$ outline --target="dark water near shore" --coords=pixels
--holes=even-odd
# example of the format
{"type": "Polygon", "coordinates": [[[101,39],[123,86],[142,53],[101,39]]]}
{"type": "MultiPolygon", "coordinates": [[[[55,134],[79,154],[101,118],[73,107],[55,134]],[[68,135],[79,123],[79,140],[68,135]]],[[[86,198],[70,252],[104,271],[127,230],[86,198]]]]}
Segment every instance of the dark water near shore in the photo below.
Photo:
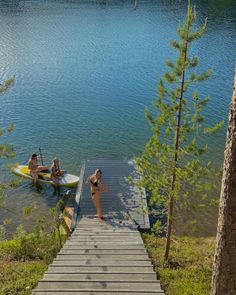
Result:
{"type": "MultiPolygon", "coordinates": [[[[16,126],[15,132],[2,138],[15,145],[17,153],[16,162],[25,163],[30,155],[41,146],[47,163],[55,156],[60,157],[63,167],[74,174],[79,174],[82,159],[101,158],[130,158],[140,153],[150,134],[149,128],[144,117],[144,108],[151,105],[156,96],[156,88],[158,79],[165,70],[164,59],[175,58],[176,54],[169,46],[169,41],[176,36],[176,28],[186,11],[186,1],[139,1],[138,9],[133,9],[133,1],[107,1],[0,1],[0,81],[15,75],[17,83],[5,94],[0,96],[0,125],[5,126],[12,121],[16,126]]],[[[208,20],[208,29],[206,34],[192,46],[191,51],[201,57],[200,71],[214,66],[214,75],[208,80],[197,87],[202,95],[210,95],[211,101],[205,110],[206,124],[213,124],[223,118],[227,121],[228,106],[232,93],[232,85],[236,55],[236,1],[197,1],[192,1],[196,6],[199,17],[199,25],[206,16],[208,20]]],[[[10,215],[14,219],[12,225],[7,227],[11,231],[19,222],[25,222],[21,212],[21,208],[35,202],[40,209],[26,221],[29,225],[49,207],[54,205],[57,199],[50,187],[44,187],[40,195],[28,182],[23,182],[18,188],[10,191],[7,198],[7,204],[11,212],[1,212],[0,221],[10,215]]],[[[219,133],[208,138],[209,151],[209,157],[218,167],[222,164],[226,125],[219,133]]],[[[9,179],[10,175],[1,173],[1,177],[9,179]]],[[[206,231],[211,233],[213,228],[211,223],[206,231]]]]}

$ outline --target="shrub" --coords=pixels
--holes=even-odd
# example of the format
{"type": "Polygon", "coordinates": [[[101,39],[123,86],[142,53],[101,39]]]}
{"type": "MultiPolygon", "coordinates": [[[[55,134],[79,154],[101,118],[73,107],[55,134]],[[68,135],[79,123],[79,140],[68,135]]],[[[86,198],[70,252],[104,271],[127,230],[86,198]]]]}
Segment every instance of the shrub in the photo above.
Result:
{"type": "MultiPolygon", "coordinates": [[[[11,240],[7,240],[0,242],[0,259],[4,260],[15,261],[25,261],[37,259],[39,260],[43,260],[47,263],[51,263],[51,262],[57,253],[60,249],[58,239],[55,235],[46,233],[42,233],[39,235],[35,233],[29,233],[19,237],[17,236],[11,240]]],[[[65,236],[63,236],[63,237],[65,241],[65,236]]]]}

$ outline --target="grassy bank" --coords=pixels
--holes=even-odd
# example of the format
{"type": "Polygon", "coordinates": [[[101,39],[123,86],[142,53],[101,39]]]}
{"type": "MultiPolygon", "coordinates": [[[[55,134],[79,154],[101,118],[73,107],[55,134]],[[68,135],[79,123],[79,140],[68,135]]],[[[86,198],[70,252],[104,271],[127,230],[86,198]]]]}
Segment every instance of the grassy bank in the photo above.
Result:
{"type": "MultiPolygon", "coordinates": [[[[169,261],[168,265],[163,266],[163,258],[165,239],[152,236],[144,233],[143,237],[150,256],[155,266],[155,270],[161,280],[162,287],[165,289],[166,295],[208,295],[210,290],[213,255],[214,255],[215,239],[211,238],[175,237],[173,238],[169,261]]],[[[0,242],[0,294],[20,294],[24,295],[31,294],[32,289],[37,285],[37,283],[42,277],[47,268],[60,249],[59,240],[55,234],[42,232],[40,233],[27,233],[22,236],[0,242]]],[[[63,243],[67,236],[63,235],[63,243]]]]}
{"type": "Polygon", "coordinates": [[[37,283],[42,277],[47,268],[47,264],[42,261],[27,261],[23,262],[17,261],[5,261],[1,260],[0,263],[0,295],[13,294],[23,294],[21,295],[31,294],[31,290],[37,285],[37,283]]]}
{"type": "Polygon", "coordinates": [[[210,291],[211,283],[212,265],[215,246],[215,239],[211,237],[207,238],[179,237],[173,237],[173,239],[170,253],[169,264],[163,267],[164,262],[163,258],[165,239],[155,237],[152,235],[144,234],[143,237],[150,256],[155,266],[155,270],[160,278],[162,286],[164,289],[167,295],[209,295],[210,291]]]}
{"type": "MultiPolygon", "coordinates": [[[[47,268],[60,249],[59,238],[53,233],[48,233],[43,232],[39,233],[27,233],[18,237],[16,237],[11,240],[0,241],[0,294],[20,294],[24,295],[31,294],[31,290],[37,285],[37,283],[42,277],[47,268]]],[[[66,235],[62,235],[63,242],[66,238],[66,235]]]]}

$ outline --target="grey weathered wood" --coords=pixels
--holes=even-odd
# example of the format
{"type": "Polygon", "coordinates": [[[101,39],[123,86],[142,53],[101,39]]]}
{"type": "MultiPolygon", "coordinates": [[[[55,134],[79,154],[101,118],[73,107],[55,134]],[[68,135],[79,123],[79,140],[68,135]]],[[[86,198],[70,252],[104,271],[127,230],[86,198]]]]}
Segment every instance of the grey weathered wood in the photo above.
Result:
{"type": "Polygon", "coordinates": [[[68,239],[69,240],[75,239],[84,240],[84,239],[94,241],[92,240],[98,239],[96,240],[114,239],[118,239],[118,240],[122,238],[122,240],[130,240],[130,238],[133,240],[138,240],[142,242],[142,238],[138,234],[126,235],[122,235],[114,233],[110,234],[102,233],[104,234],[92,234],[89,233],[85,234],[81,234],[83,235],[77,234],[77,235],[75,234],[68,239]]]}
{"type": "Polygon", "coordinates": [[[48,272],[53,273],[81,273],[144,273],[149,272],[147,273],[153,272],[153,268],[151,265],[147,266],[97,266],[92,266],[94,265],[87,266],[83,266],[77,267],[79,266],[73,266],[70,264],[69,266],[61,265],[53,265],[51,264],[48,269],[48,272]]]}
{"type": "Polygon", "coordinates": [[[124,281],[128,282],[133,281],[145,281],[158,282],[156,278],[156,277],[155,273],[129,274],[105,273],[75,274],[67,274],[66,277],[64,273],[54,274],[49,273],[45,273],[44,277],[42,278],[46,281],[98,281],[124,281]]]}
{"type": "Polygon", "coordinates": [[[125,254],[127,255],[122,254],[118,255],[119,254],[60,254],[60,252],[54,260],[55,261],[63,260],[67,260],[80,261],[89,259],[89,260],[93,259],[94,261],[101,260],[110,261],[110,260],[114,261],[118,260],[119,261],[124,261],[122,260],[128,261],[139,260],[137,261],[144,260],[149,260],[147,256],[147,254],[125,254]]]}
{"type": "Polygon", "coordinates": [[[79,208],[80,199],[81,195],[83,181],[84,175],[85,166],[85,162],[83,162],[81,166],[80,177],[79,176],[80,180],[77,190],[75,199],[75,203],[73,215],[71,223],[71,229],[73,230],[76,226],[77,217],[77,213],[79,208]]]}
{"type": "Polygon", "coordinates": [[[82,282],[80,281],[79,283],[74,281],[74,282],[61,281],[59,282],[40,281],[37,288],[41,289],[43,288],[55,290],[70,289],[75,289],[81,291],[88,289],[92,291],[102,291],[105,289],[110,291],[114,290],[121,291],[142,291],[144,292],[148,290],[152,291],[156,291],[160,290],[160,285],[157,281],[153,282],[123,282],[125,281],[119,282],[103,282],[92,281],[82,282]]]}
{"type": "Polygon", "coordinates": [[[132,231],[126,232],[118,231],[114,229],[109,231],[108,229],[106,230],[96,230],[90,229],[89,233],[88,230],[88,228],[85,228],[87,229],[74,231],[73,237],[74,236],[85,236],[83,235],[90,236],[94,236],[101,235],[105,234],[110,236],[114,235],[115,236],[138,236],[139,234],[139,232],[130,232],[132,231]]]}
{"type": "Polygon", "coordinates": [[[60,294],[67,295],[109,295],[156,295],[163,294],[165,293],[161,290],[156,291],[156,292],[152,291],[148,292],[149,291],[142,292],[144,291],[139,292],[135,291],[136,292],[131,291],[125,292],[115,291],[109,292],[111,291],[94,291],[96,292],[90,291],[86,291],[70,290],[72,291],[64,290],[57,291],[43,290],[35,290],[37,291],[33,291],[33,295],[56,295],[60,294]]]}
{"type": "Polygon", "coordinates": [[[145,249],[128,250],[126,249],[114,249],[116,250],[109,249],[65,249],[61,248],[63,249],[58,253],[63,254],[101,254],[99,255],[106,254],[114,254],[119,255],[136,254],[143,254],[147,253],[145,249]]]}
{"type": "Polygon", "coordinates": [[[84,173],[81,177],[82,182],[78,189],[76,197],[76,202],[78,209],[78,218],[72,235],[66,242],[61,250],[48,269],[43,278],[31,293],[36,295],[57,294],[98,295],[145,295],[164,294],[153,270],[153,266],[149,257],[138,229],[137,221],[142,228],[149,228],[148,216],[145,212],[145,202],[143,203],[146,194],[139,194],[136,189],[127,183],[127,178],[129,174],[133,174],[136,178],[134,167],[132,163],[128,161],[88,161],[83,169],[84,173]],[[92,173],[97,168],[101,168],[104,173],[105,182],[109,185],[110,191],[102,196],[102,206],[105,219],[100,222],[94,216],[95,211],[91,201],[89,189],[84,183],[88,175],[92,173]],[[135,211],[137,207],[141,208],[141,214],[135,211]]]}
{"type": "Polygon", "coordinates": [[[149,260],[143,261],[142,260],[138,261],[137,260],[131,261],[121,261],[115,260],[117,261],[111,260],[98,260],[89,259],[85,260],[76,261],[66,260],[54,260],[52,264],[53,265],[72,266],[89,266],[87,265],[96,266],[148,266],[150,265],[150,261],[149,260]]]}
{"type": "Polygon", "coordinates": [[[70,244],[68,244],[68,243],[63,246],[63,249],[102,249],[106,250],[107,249],[111,250],[122,249],[128,250],[145,249],[145,246],[141,244],[132,245],[128,244],[129,245],[125,244],[121,245],[121,243],[119,246],[112,244],[99,244],[87,245],[81,244],[77,242],[70,242],[70,244]]]}
{"type": "MultiPolygon", "coordinates": [[[[143,244],[142,243],[138,241],[139,242],[131,241],[119,241],[119,243],[115,243],[114,241],[106,241],[102,240],[104,241],[94,241],[94,245],[93,243],[94,248],[97,248],[103,246],[103,248],[106,248],[108,246],[113,246],[113,247],[118,249],[123,246],[123,247],[128,246],[139,246],[143,248],[143,244]]],[[[75,245],[86,246],[90,246],[91,244],[91,242],[89,241],[78,241],[77,239],[75,240],[71,240],[66,243],[66,246],[75,245]]]]}
{"type": "Polygon", "coordinates": [[[112,236],[112,235],[119,236],[127,236],[132,237],[130,236],[135,236],[139,235],[139,232],[121,230],[111,229],[89,229],[88,227],[84,229],[79,231],[74,231],[73,236],[91,235],[96,235],[96,236],[100,235],[100,236],[104,234],[112,236]]]}
{"type": "Polygon", "coordinates": [[[64,247],[75,246],[86,246],[89,250],[92,246],[92,248],[97,249],[101,248],[108,249],[112,247],[113,249],[128,249],[133,246],[135,250],[135,248],[143,249],[145,248],[141,242],[137,240],[138,241],[130,241],[126,240],[122,241],[118,241],[114,239],[113,241],[99,240],[93,240],[92,243],[88,240],[84,240],[80,241],[76,239],[72,239],[74,240],[67,241],[64,247]]]}
{"type": "Polygon", "coordinates": [[[70,237],[69,242],[75,241],[74,242],[78,241],[81,242],[85,242],[92,243],[90,242],[101,243],[107,243],[120,244],[133,242],[134,243],[138,243],[142,244],[143,242],[141,238],[139,237],[130,237],[132,238],[127,237],[122,237],[122,241],[121,242],[121,237],[116,237],[116,236],[112,238],[110,237],[101,236],[93,237],[85,237],[75,236],[71,238],[70,237]],[[132,242],[131,240],[132,239],[132,242]]]}

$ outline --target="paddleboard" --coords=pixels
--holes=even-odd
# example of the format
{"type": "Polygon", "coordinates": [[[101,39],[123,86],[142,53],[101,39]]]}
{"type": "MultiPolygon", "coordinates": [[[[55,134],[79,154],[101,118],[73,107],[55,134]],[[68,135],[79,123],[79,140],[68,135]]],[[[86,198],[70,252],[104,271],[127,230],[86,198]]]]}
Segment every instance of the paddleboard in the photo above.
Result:
{"type": "MultiPolygon", "coordinates": [[[[59,186],[68,187],[73,187],[77,185],[79,181],[79,177],[71,174],[65,173],[60,177],[59,182],[59,186]]],[[[23,165],[19,165],[14,168],[13,168],[12,172],[17,175],[27,179],[33,180],[33,178],[30,174],[30,172],[28,168],[28,166],[23,165]]],[[[52,175],[48,172],[40,172],[38,173],[39,177],[39,182],[53,185],[54,184],[50,176],[52,175]]]]}

